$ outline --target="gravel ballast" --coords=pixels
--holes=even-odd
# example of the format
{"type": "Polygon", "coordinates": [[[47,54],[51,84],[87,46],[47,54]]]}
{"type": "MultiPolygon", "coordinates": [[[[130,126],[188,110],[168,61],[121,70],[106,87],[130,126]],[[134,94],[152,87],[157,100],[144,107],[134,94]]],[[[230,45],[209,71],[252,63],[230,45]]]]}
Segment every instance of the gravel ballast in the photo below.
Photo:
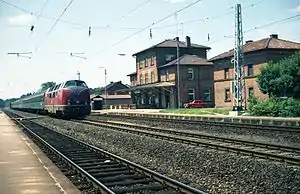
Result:
{"type": "Polygon", "coordinates": [[[41,118],[33,121],[58,131],[68,134],[85,142],[89,143],[134,162],[155,170],[180,181],[189,181],[195,187],[208,193],[298,193],[300,185],[300,167],[291,166],[266,160],[262,160],[245,156],[239,156],[235,154],[182,144],[172,142],[128,133],[105,129],[93,126],[49,118],[41,118]]]}
{"type": "Polygon", "coordinates": [[[186,131],[190,131],[197,132],[202,134],[219,136],[227,138],[233,138],[267,143],[276,144],[287,145],[291,146],[300,147],[300,134],[288,132],[271,131],[240,128],[225,127],[223,126],[218,127],[212,126],[208,126],[204,127],[200,125],[176,123],[177,122],[160,122],[149,120],[143,120],[120,118],[113,118],[97,116],[90,116],[87,118],[103,120],[119,121],[132,123],[136,124],[145,125],[156,127],[163,127],[168,128],[181,129],[186,131]]]}

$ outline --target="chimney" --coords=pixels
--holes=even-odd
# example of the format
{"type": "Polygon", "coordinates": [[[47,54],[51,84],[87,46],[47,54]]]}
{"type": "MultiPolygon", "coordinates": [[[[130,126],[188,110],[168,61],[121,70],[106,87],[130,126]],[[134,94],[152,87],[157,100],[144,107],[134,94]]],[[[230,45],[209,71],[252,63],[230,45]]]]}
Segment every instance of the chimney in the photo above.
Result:
{"type": "Polygon", "coordinates": [[[273,38],[278,39],[278,34],[272,34],[271,33],[270,38],[273,38]]]}
{"type": "Polygon", "coordinates": [[[175,39],[173,40],[179,41],[179,37],[175,37],[175,39]]]}
{"type": "Polygon", "coordinates": [[[110,81],[110,84],[114,83],[112,82],[114,81],[110,81]]]}
{"type": "Polygon", "coordinates": [[[187,47],[191,47],[191,41],[189,36],[186,36],[186,45],[187,47]]]}
{"type": "Polygon", "coordinates": [[[253,40],[248,40],[247,39],[246,44],[249,43],[253,42],[253,40]]]}

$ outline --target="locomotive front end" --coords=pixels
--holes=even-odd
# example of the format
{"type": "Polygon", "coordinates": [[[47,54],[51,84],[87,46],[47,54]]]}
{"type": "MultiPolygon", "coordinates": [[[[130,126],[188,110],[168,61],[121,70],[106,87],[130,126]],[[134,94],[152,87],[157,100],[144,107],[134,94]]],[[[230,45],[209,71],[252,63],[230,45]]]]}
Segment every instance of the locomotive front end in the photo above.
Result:
{"type": "Polygon", "coordinates": [[[88,87],[84,81],[78,80],[70,80],[72,81],[67,81],[62,90],[62,100],[66,105],[64,110],[64,114],[65,116],[74,117],[80,117],[88,115],[91,113],[90,98],[90,92],[88,87]]]}

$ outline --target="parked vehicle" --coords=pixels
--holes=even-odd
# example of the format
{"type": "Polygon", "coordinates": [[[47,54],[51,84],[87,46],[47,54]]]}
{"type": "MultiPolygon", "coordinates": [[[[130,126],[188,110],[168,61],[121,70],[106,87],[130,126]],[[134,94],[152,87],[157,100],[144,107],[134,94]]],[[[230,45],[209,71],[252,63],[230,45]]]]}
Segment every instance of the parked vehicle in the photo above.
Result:
{"type": "Polygon", "coordinates": [[[195,100],[191,102],[189,102],[184,104],[184,108],[203,108],[208,106],[209,105],[205,102],[201,100],[195,100]]]}

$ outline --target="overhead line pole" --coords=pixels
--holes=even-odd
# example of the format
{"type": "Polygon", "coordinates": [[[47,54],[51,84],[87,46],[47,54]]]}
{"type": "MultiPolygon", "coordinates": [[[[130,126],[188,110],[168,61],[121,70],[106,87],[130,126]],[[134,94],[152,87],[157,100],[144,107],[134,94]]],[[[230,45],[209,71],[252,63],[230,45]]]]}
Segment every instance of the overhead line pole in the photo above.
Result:
{"type": "Polygon", "coordinates": [[[178,100],[177,108],[180,109],[181,100],[180,97],[180,69],[179,54],[180,56],[179,51],[180,53],[179,48],[179,43],[178,28],[178,17],[177,12],[175,13],[176,25],[177,23],[176,30],[177,35],[176,39],[177,57],[177,62],[176,60],[177,64],[177,102],[178,100]]]}

